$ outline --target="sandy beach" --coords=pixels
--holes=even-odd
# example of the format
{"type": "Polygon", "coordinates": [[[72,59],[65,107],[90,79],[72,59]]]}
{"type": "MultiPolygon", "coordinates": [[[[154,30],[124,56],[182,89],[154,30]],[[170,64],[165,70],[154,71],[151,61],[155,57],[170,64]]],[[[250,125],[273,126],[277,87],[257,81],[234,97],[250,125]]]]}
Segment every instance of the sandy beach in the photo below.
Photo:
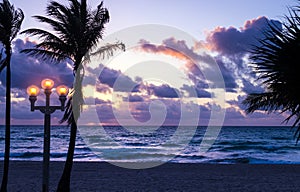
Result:
{"type": "MultiPolygon", "coordinates": [[[[72,177],[71,191],[76,192],[125,191],[221,191],[252,191],[276,191],[281,192],[285,191],[290,192],[300,190],[300,165],[264,165],[232,164],[228,165],[222,164],[181,164],[169,163],[153,168],[141,170],[134,170],[117,167],[108,163],[86,162],[75,162],[72,177]]],[[[8,191],[15,192],[30,192],[41,191],[42,173],[42,162],[18,161],[11,161],[8,191]]],[[[50,167],[50,191],[54,191],[63,167],[63,162],[51,162],[50,167]]],[[[0,162],[1,176],[2,172],[3,162],[0,162]]]]}

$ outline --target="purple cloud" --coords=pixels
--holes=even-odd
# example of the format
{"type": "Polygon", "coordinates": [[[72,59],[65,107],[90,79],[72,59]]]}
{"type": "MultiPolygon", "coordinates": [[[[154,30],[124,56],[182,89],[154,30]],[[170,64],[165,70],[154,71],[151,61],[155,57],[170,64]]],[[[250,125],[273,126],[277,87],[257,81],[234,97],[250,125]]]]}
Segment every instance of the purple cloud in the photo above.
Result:
{"type": "Polygon", "coordinates": [[[105,84],[97,83],[96,86],[96,91],[102,93],[108,94],[111,93],[111,90],[109,86],[105,84]]]}
{"type": "Polygon", "coordinates": [[[263,31],[269,30],[269,23],[274,25],[280,28],[282,27],[280,22],[276,20],[270,20],[265,17],[259,17],[252,20],[248,20],[243,27],[239,29],[232,27],[226,28],[222,27],[218,27],[214,30],[210,32],[207,38],[208,45],[211,49],[220,53],[224,55],[229,55],[244,54],[250,50],[253,45],[258,45],[259,41],[258,40],[264,38],[263,31]]]}
{"type": "Polygon", "coordinates": [[[127,101],[130,102],[143,102],[144,100],[145,99],[141,96],[137,95],[130,95],[127,101]]]}
{"type": "Polygon", "coordinates": [[[248,81],[248,80],[244,78],[242,79],[244,87],[242,88],[242,92],[243,91],[248,94],[255,93],[260,93],[264,92],[264,88],[262,87],[260,86],[262,85],[255,85],[248,81]]]}
{"type": "Polygon", "coordinates": [[[270,30],[270,24],[275,26],[280,29],[283,25],[278,21],[269,19],[265,17],[258,17],[258,18],[246,21],[243,27],[239,28],[229,27],[230,28],[218,27],[209,33],[206,39],[207,42],[206,45],[210,50],[216,51],[219,55],[215,57],[218,64],[222,72],[227,92],[235,92],[240,85],[241,90],[246,93],[254,93],[261,92],[264,90],[261,86],[250,83],[257,77],[253,74],[251,69],[245,61],[245,58],[251,49],[255,46],[259,46],[259,40],[264,39],[264,32],[270,30]],[[240,80],[241,84],[239,85],[237,84],[237,80],[240,80]]]}
{"type": "MultiPolygon", "coordinates": [[[[193,47],[189,48],[184,40],[177,40],[173,38],[168,38],[162,42],[162,45],[152,45],[147,42],[141,45],[142,50],[146,52],[157,53],[168,55],[174,57],[181,59],[185,61],[185,66],[187,70],[186,72],[189,79],[193,81],[196,86],[200,82],[202,83],[206,81],[205,75],[201,70],[196,62],[194,61],[201,62],[208,64],[217,62],[223,76],[225,83],[226,90],[230,92],[236,92],[237,84],[236,85],[234,74],[223,64],[221,59],[211,57],[210,55],[204,54],[200,54],[196,53],[193,47]]],[[[208,96],[207,93],[204,93],[203,90],[199,90],[200,95],[204,96],[208,96]]],[[[207,67],[207,73],[214,73],[207,67]]],[[[219,85],[221,82],[214,82],[215,85],[219,85]]],[[[209,85],[205,82],[206,86],[209,85]]],[[[143,43],[144,41],[140,42],[143,43]]]]}
{"type": "Polygon", "coordinates": [[[101,74],[100,72],[99,79],[100,83],[108,85],[111,89],[112,87],[114,91],[127,92],[138,92],[139,84],[138,84],[135,82],[129,77],[123,74],[121,71],[108,68],[102,65],[101,64],[102,69],[101,74]]]}
{"type": "Polygon", "coordinates": [[[200,88],[201,84],[198,85],[200,86],[192,86],[186,85],[184,84],[182,88],[181,86],[181,90],[183,90],[187,92],[189,97],[206,98],[211,98],[212,96],[212,94],[205,90],[201,87],[200,88]]]}
{"type": "Polygon", "coordinates": [[[149,111],[149,103],[143,102],[135,106],[134,110],[131,111],[132,116],[138,121],[140,122],[144,122],[148,121],[151,117],[151,115],[149,111]]]}
{"type": "Polygon", "coordinates": [[[100,122],[104,124],[112,124],[117,125],[117,120],[116,122],[115,116],[113,112],[113,108],[111,104],[100,104],[102,105],[97,105],[96,109],[98,116],[100,122]]]}
{"type": "Polygon", "coordinates": [[[98,105],[107,104],[111,104],[111,102],[110,101],[106,101],[98,98],[95,98],[95,104],[98,105]]]}
{"type": "Polygon", "coordinates": [[[223,59],[216,57],[216,61],[220,69],[224,80],[225,86],[226,91],[229,92],[236,92],[236,88],[238,88],[238,86],[236,82],[236,77],[234,75],[233,70],[227,69],[229,68],[225,66],[227,65],[221,60],[223,59]]]}
{"type": "MultiPolygon", "coordinates": [[[[175,101],[170,99],[159,99],[164,105],[166,108],[166,117],[163,123],[163,125],[178,125],[181,117],[181,105],[179,101],[175,101]]],[[[134,118],[141,122],[145,122],[149,120],[150,120],[151,116],[149,109],[150,109],[150,103],[152,102],[142,102],[135,106],[135,110],[131,112],[133,114],[134,118]]],[[[156,110],[160,110],[160,107],[159,109],[156,110]]],[[[156,100],[151,100],[154,101],[156,100]]]]}
{"type": "MultiPolygon", "coordinates": [[[[29,85],[33,84],[40,85],[40,82],[45,78],[49,78],[53,79],[56,85],[63,84],[68,85],[66,86],[71,86],[73,81],[72,69],[68,68],[67,62],[64,62],[56,64],[48,64],[48,63],[29,56],[23,53],[20,53],[20,51],[26,48],[32,48],[36,44],[28,40],[24,40],[18,39],[14,42],[14,46],[11,63],[12,79],[12,87],[25,90],[29,85]]],[[[4,86],[6,81],[6,80],[4,75],[0,75],[0,80],[4,86]]],[[[4,70],[2,74],[5,74],[4,70]]]]}
{"type": "Polygon", "coordinates": [[[153,85],[149,85],[148,88],[152,94],[153,92],[153,94],[158,97],[171,98],[178,98],[180,97],[179,92],[177,89],[173,88],[166,84],[162,84],[164,85],[157,86],[153,85]]]}

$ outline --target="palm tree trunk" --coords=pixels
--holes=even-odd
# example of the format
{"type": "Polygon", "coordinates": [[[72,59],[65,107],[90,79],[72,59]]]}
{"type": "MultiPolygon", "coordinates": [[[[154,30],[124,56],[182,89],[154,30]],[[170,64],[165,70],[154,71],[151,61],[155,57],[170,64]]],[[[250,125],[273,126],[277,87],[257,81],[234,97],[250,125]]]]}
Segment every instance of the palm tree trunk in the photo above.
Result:
{"type": "Polygon", "coordinates": [[[75,145],[77,130],[77,126],[75,121],[73,117],[73,120],[71,124],[70,138],[68,150],[67,155],[67,157],[64,168],[63,173],[60,180],[57,188],[57,192],[69,192],[70,190],[70,180],[73,163],[73,159],[74,155],[75,145]]]}
{"type": "MultiPolygon", "coordinates": [[[[74,69],[75,73],[74,94],[72,97],[71,107],[72,111],[71,118],[71,124],[70,137],[68,150],[67,155],[67,157],[62,175],[57,188],[57,192],[70,192],[70,182],[71,174],[73,163],[74,153],[76,140],[77,128],[77,121],[79,117],[81,103],[82,97],[82,78],[83,78],[80,74],[80,68],[77,67],[74,69]]],[[[75,66],[81,66],[81,61],[83,56],[80,56],[75,62],[75,66]]]]}
{"type": "Polygon", "coordinates": [[[5,147],[4,162],[4,166],[2,182],[1,187],[1,192],[5,192],[7,191],[8,175],[9,167],[10,147],[10,133],[11,113],[11,94],[10,96],[11,90],[11,69],[10,65],[11,55],[11,48],[10,46],[6,46],[6,93],[6,103],[5,122],[6,127],[5,130],[5,147]]]}

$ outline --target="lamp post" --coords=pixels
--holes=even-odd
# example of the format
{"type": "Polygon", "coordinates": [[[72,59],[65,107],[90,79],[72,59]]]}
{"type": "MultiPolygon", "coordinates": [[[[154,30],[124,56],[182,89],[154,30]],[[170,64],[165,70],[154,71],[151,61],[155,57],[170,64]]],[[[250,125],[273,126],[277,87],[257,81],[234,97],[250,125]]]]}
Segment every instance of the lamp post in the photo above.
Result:
{"type": "Polygon", "coordinates": [[[50,96],[52,92],[54,84],[54,82],[50,79],[44,79],[41,83],[42,88],[46,97],[46,102],[45,106],[35,106],[35,102],[37,101],[37,95],[39,94],[40,88],[34,85],[28,86],[27,91],[31,105],[31,111],[39,110],[40,111],[44,114],[44,146],[43,151],[44,149],[43,156],[43,178],[42,191],[44,192],[48,192],[49,190],[49,172],[50,150],[50,126],[51,114],[57,110],[65,111],[65,105],[66,97],[68,93],[68,89],[66,86],[62,85],[57,87],[56,90],[59,96],[59,101],[60,99],[61,105],[59,106],[50,106],[50,96]]]}

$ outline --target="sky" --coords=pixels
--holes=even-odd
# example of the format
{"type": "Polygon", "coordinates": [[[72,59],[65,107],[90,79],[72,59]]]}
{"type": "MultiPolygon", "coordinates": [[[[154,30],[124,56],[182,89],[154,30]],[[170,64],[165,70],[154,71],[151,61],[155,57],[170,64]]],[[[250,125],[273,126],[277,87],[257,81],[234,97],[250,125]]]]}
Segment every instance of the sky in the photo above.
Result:
{"type": "MultiPolygon", "coordinates": [[[[86,68],[84,91],[86,102],[83,123],[89,124],[120,125],[151,125],[155,124],[174,125],[180,124],[187,125],[193,124],[206,125],[210,123],[229,125],[279,125],[289,114],[267,114],[261,110],[249,115],[245,113],[245,107],[241,103],[247,94],[264,91],[249,66],[249,51],[252,45],[257,45],[257,39],[263,38],[262,31],[268,29],[267,23],[271,21],[279,27],[284,15],[288,13],[287,7],[296,4],[295,0],[259,0],[246,1],[230,0],[190,1],[167,0],[163,1],[129,0],[125,1],[107,0],[103,2],[110,12],[110,21],[107,25],[104,35],[106,42],[120,41],[126,43],[126,52],[119,52],[111,58],[102,60],[95,58],[86,68]],[[93,106],[95,107],[97,119],[91,115],[93,106]]],[[[44,78],[52,78],[56,85],[63,84],[71,86],[73,79],[70,63],[64,62],[54,65],[20,53],[21,49],[33,47],[39,40],[34,37],[19,36],[15,39],[12,62],[12,124],[43,124],[43,115],[39,112],[30,112],[26,88],[32,84],[38,84],[44,78]]],[[[48,26],[37,22],[30,16],[43,14],[48,1],[42,0],[27,1],[23,0],[10,0],[16,7],[21,8],[25,14],[22,30],[35,27],[51,30],[48,26]]],[[[4,124],[5,94],[5,71],[0,74],[0,124],[4,124]]],[[[52,124],[57,124],[63,113],[55,112],[52,116],[52,124]]],[[[39,94],[37,105],[42,105],[44,101],[43,95],[39,94]]],[[[89,0],[90,7],[95,7],[99,1],[95,0],[89,0]]],[[[52,100],[53,104],[59,104],[57,96],[53,93],[52,100]]]]}

